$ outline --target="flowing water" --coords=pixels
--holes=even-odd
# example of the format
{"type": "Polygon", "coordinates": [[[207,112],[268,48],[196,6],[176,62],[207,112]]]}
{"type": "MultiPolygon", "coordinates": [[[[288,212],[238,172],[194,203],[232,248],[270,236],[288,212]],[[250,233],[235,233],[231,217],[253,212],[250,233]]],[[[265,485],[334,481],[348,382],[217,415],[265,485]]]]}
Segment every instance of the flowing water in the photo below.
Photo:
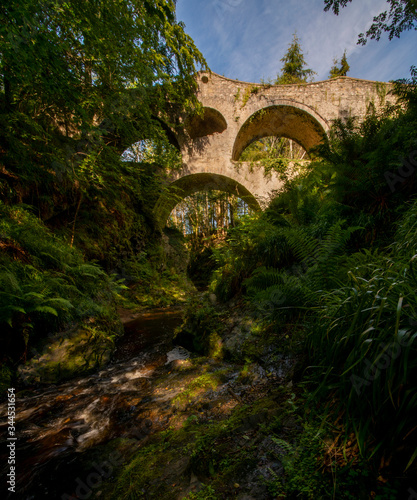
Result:
{"type": "MultiPolygon", "coordinates": [[[[155,429],[162,428],[168,417],[164,411],[169,405],[167,394],[154,392],[153,378],[165,370],[169,362],[188,357],[188,351],[172,344],[174,328],[181,323],[181,310],[161,309],[145,314],[125,325],[125,335],[120,341],[110,364],[100,372],[41,390],[33,391],[31,396],[16,398],[17,457],[17,494],[10,493],[5,489],[4,478],[1,486],[2,498],[28,499],[61,498],[64,493],[73,491],[70,480],[77,474],[80,459],[86,451],[117,437],[142,439],[155,429]]],[[[0,407],[0,460],[3,479],[8,470],[7,463],[7,405],[3,403],[0,407]]]]}

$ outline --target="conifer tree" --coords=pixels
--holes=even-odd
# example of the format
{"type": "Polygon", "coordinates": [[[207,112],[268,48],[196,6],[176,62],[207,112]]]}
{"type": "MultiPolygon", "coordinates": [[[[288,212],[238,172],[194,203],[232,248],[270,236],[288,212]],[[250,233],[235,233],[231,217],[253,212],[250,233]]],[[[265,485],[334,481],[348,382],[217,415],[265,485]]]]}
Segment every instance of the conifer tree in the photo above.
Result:
{"type": "Polygon", "coordinates": [[[334,64],[330,71],[329,78],[335,78],[341,76],[346,76],[348,72],[350,69],[350,67],[347,61],[346,51],[345,51],[340,61],[340,66],[338,66],[338,60],[334,58],[333,64],[334,64]]]}
{"type": "Polygon", "coordinates": [[[305,68],[306,63],[296,32],[293,35],[293,40],[288,49],[286,54],[281,60],[284,64],[280,73],[277,77],[275,84],[283,84],[306,83],[312,80],[315,73],[312,69],[305,68]]]}

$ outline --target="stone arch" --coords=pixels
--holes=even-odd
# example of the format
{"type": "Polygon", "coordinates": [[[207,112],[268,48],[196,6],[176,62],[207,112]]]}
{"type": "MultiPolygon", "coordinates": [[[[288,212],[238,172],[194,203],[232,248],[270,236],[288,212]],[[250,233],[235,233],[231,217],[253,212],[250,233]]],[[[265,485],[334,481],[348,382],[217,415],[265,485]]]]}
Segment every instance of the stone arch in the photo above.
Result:
{"type": "Polygon", "coordinates": [[[307,152],[314,146],[320,143],[325,132],[328,128],[327,123],[313,110],[304,105],[296,104],[289,102],[284,102],[276,104],[258,109],[244,122],[237,135],[233,146],[232,159],[238,161],[242,153],[247,146],[253,142],[264,137],[273,135],[285,137],[293,140],[302,146],[307,152]]]}
{"type": "Polygon", "coordinates": [[[222,113],[211,107],[203,107],[203,115],[195,115],[189,118],[186,122],[186,129],[191,139],[195,139],[223,132],[227,129],[227,122],[222,113]]]}
{"type": "MultiPolygon", "coordinates": [[[[112,120],[106,119],[99,125],[106,137],[107,144],[113,146],[119,154],[121,154],[132,145],[142,140],[146,140],[150,138],[147,134],[137,136],[133,138],[129,135],[129,137],[125,137],[118,132],[111,121],[112,120]]],[[[162,119],[156,116],[150,117],[157,123],[164,132],[169,143],[176,149],[181,152],[180,144],[177,135],[167,123],[162,119]]],[[[136,118],[131,118],[130,121],[134,124],[136,118]]]]}
{"type": "Polygon", "coordinates": [[[227,192],[236,195],[245,201],[253,210],[257,211],[261,209],[258,201],[252,193],[244,186],[232,178],[217,174],[204,172],[202,173],[197,173],[184,176],[171,183],[159,199],[156,204],[153,211],[158,224],[161,229],[165,226],[167,220],[171,212],[180,201],[189,196],[199,191],[203,191],[214,190],[227,192]]]}

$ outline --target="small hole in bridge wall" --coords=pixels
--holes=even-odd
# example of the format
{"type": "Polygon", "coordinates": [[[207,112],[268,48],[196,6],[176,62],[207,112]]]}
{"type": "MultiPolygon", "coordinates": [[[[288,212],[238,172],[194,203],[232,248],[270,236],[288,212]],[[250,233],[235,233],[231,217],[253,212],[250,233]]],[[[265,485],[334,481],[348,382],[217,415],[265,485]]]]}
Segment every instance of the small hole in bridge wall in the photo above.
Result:
{"type": "Polygon", "coordinates": [[[208,83],[209,80],[207,76],[203,76],[201,79],[203,83],[208,83]]]}

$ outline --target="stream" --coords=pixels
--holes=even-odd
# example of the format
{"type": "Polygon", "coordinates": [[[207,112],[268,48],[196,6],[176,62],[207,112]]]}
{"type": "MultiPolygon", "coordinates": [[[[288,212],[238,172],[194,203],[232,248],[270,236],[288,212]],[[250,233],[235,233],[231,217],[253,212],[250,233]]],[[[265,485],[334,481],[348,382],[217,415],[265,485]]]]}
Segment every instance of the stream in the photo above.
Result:
{"type": "MultiPolygon", "coordinates": [[[[160,309],[143,314],[136,319],[125,324],[125,335],[120,339],[116,350],[109,365],[97,373],[44,389],[33,391],[31,396],[16,398],[16,426],[18,438],[16,448],[16,468],[17,488],[16,493],[7,492],[4,479],[1,486],[2,498],[16,498],[24,500],[51,498],[73,498],[67,495],[74,494],[74,480],[80,472],[79,458],[86,451],[118,437],[144,439],[149,434],[164,427],[169,419],[168,411],[170,394],[158,393],[154,389],[153,378],[168,371],[167,365],[172,361],[186,359],[190,353],[172,342],[174,329],[181,324],[181,309],[160,309]]],[[[8,471],[7,425],[6,421],[7,404],[2,403],[0,407],[0,457],[3,479],[8,471]]]]}

